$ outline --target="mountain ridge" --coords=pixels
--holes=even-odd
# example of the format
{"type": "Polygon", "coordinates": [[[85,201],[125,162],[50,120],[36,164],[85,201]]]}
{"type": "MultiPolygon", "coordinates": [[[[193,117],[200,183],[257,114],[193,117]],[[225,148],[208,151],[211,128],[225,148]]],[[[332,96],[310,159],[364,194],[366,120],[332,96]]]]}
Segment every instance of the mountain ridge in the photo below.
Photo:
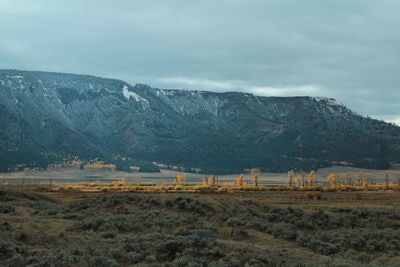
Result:
{"type": "Polygon", "coordinates": [[[303,96],[291,97],[268,97],[239,92],[220,92],[155,88],[139,83],[133,86],[121,80],[99,77],[91,75],[56,73],[36,71],[0,70],[0,104],[2,129],[0,133],[0,155],[3,159],[2,170],[17,165],[19,152],[10,160],[7,150],[34,151],[27,158],[34,158],[50,152],[61,156],[74,155],[84,158],[98,157],[106,159],[116,154],[150,162],[154,161],[192,168],[200,168],[209,172],[224,172],[239,171],[245,168],[258,167],[268,170],[281,171],[289,169],[312,169],[328,166],[334,162],[347,161],[355,166],[380,168],[393,166],[398,163],[400,152],[400,128],[392,124],[359,115],[331,98],[303,96]]]}
{"type": "MultiPolygon", "coordinates": [[[[184,89],[170,88],[162,88],[162,89],[151,87],[150,85],[143,83],[136,83],[133,85],[121,79],[112,78],[89,74],[83,74],[68,72],[56,72],[36,70],[30,70],[8,69],[0,69],[0,72],[30,73],[36,73],[50,75],[75,76],[84,78],[101,79],[113,81],[128,84],[132,87],[136,87],[153,89],[158,90],[176,92],[202,93],[221,94],[240,94],[264,98],[313,98],[317,100],[321,100],[332,101],[336,102],[338,105],[344,105],[336,100],[336,99],[331,97],[317,96],[304,96],[300,95],[296,96],[268,96],[258,95],[253,93],[236,91],[228,91],[220,92],[209,90],[202,90],[183,88],[184,89]]],[[[358,116],[369,117],[355,112],[358,116]]]]}

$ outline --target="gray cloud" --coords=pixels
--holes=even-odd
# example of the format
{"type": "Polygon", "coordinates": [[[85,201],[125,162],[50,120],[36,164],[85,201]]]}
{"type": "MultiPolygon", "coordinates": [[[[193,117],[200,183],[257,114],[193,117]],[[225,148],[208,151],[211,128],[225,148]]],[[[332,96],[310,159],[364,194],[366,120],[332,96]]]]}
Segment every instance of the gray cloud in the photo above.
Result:
{"type": "Polygon", "coordinates": [[[143,83],[162,88],[181,88],[220,91],[246,91],[261,95],[312,95],[334,97],[359,113],[386,120],[400,122],[400,114],[397,103],[400,98],[398,71],[400,67],[400,2],[396,0],[304,0],[300,1],[292,0],[192,1],[172,0],[127,1],[76,0],[64,1],[38,0],[0,0],[0,68],[10,68],[84,73],[123,79],[132,83],[143,83]]]}

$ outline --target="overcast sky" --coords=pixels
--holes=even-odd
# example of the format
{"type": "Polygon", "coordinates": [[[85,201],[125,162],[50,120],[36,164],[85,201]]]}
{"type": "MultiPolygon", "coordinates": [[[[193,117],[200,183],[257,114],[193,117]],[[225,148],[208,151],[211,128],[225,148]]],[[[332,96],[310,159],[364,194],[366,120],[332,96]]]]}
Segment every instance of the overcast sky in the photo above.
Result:
{"type": "Polygon", "coordinates": [[[6,68],[81,73],[122,79],[130,83],[145,83],[154,87],[222,91],[244,91],[259,95],[288,96],[304,95],[333,97],[359,113],[384,120],[400,122],[400,0],[394,0],[246,0],[238,1],[164,0],[154,1],[116,0],[112,1],[94,0],[0,0],[0,68],[6,68]]]}

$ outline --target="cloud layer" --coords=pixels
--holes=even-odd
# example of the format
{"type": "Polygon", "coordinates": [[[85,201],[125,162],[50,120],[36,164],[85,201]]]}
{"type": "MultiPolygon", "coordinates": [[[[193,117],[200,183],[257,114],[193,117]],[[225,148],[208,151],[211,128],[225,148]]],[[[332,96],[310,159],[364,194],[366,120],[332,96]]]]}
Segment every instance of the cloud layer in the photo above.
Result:
{"type": "Polygon", "coordinates": [[[400,0],[327,0],[278,0],[183,1],[179,0],[120,1],[86,0],[55,1],[47,0],[0,0],[0,68],[30,69],[92,74],[123,79],[132,83],[143,83],[162,88],[181,88],[220,91],[243,91],[263,95],[291,96],[296,95],[307,95],[333,97],[360,113],[391,121],[399,121],[400,79],[398,74],[400,67],[400,0]]]}

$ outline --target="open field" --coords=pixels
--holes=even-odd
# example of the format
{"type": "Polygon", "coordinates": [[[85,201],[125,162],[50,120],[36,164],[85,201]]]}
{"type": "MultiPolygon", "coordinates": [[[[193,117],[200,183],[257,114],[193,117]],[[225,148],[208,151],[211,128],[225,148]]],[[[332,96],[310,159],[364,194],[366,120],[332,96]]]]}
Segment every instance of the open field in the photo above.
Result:
{"type": "MultiPolygon", "coordinates": [[[[77,168],[66,168],[64,169],[42,170],[28,170],[24,172],[0,173],[0,186],[3,183],[15,184],[28,183],[36,183],[44,185],[51,183],[56,186],[67,185],[84,185],[92,183],[107,184],[117,181],[124,178],[128,184],[135,184],[136,179],[140,179],[141,184],[164,185],[173,184],[173,180],[179,172],[166,170],[162,170],[158,173],[149,173],[141,172],[133,173],[105,170],[100,170],[90,169],[80,170],[77,168]]],[[[388,174],[390,183],[395,183],[395,176],[400,176],[400,170],[372,170],[347,167],[331,167],[317,170],[316,175],[316,185],[327,185],[327,180],[326,178],[329,173],[338,173],[343,172],[350,176],[357,177],[359,173],[363,172],[374,177],[377,184],[385,184],[386,180],[385,176],[388,174]]],[[[285,185],[287,173],[261,173],[259,180],[259,185],[275,185],[280,186],[285,185]]],[[[185,182],[189,185],[202,184],[203,179],[209,175],[203,174],[186,173],[187,178],[185,182]]],[[[233,184],[240,174],[231,174],[229,175],[219,175],[219,181],[221,185],[225,183],[233,184]]],[[[244,178],[251,184],[250,174],[246,173],[244,178]]]]}
{"type": "Polygon", "coordinates": [[[0,266],[7,266],[226,266],[359,266],[367,264],[374,266],[400,266],[400,193],[392,191],[360,192],[313,192],[285,191],[246,192],[217,194],[213,193],[175,193],[83,192],[59,191],[40,193],[21,189],[0,188],[0,266]]]}

